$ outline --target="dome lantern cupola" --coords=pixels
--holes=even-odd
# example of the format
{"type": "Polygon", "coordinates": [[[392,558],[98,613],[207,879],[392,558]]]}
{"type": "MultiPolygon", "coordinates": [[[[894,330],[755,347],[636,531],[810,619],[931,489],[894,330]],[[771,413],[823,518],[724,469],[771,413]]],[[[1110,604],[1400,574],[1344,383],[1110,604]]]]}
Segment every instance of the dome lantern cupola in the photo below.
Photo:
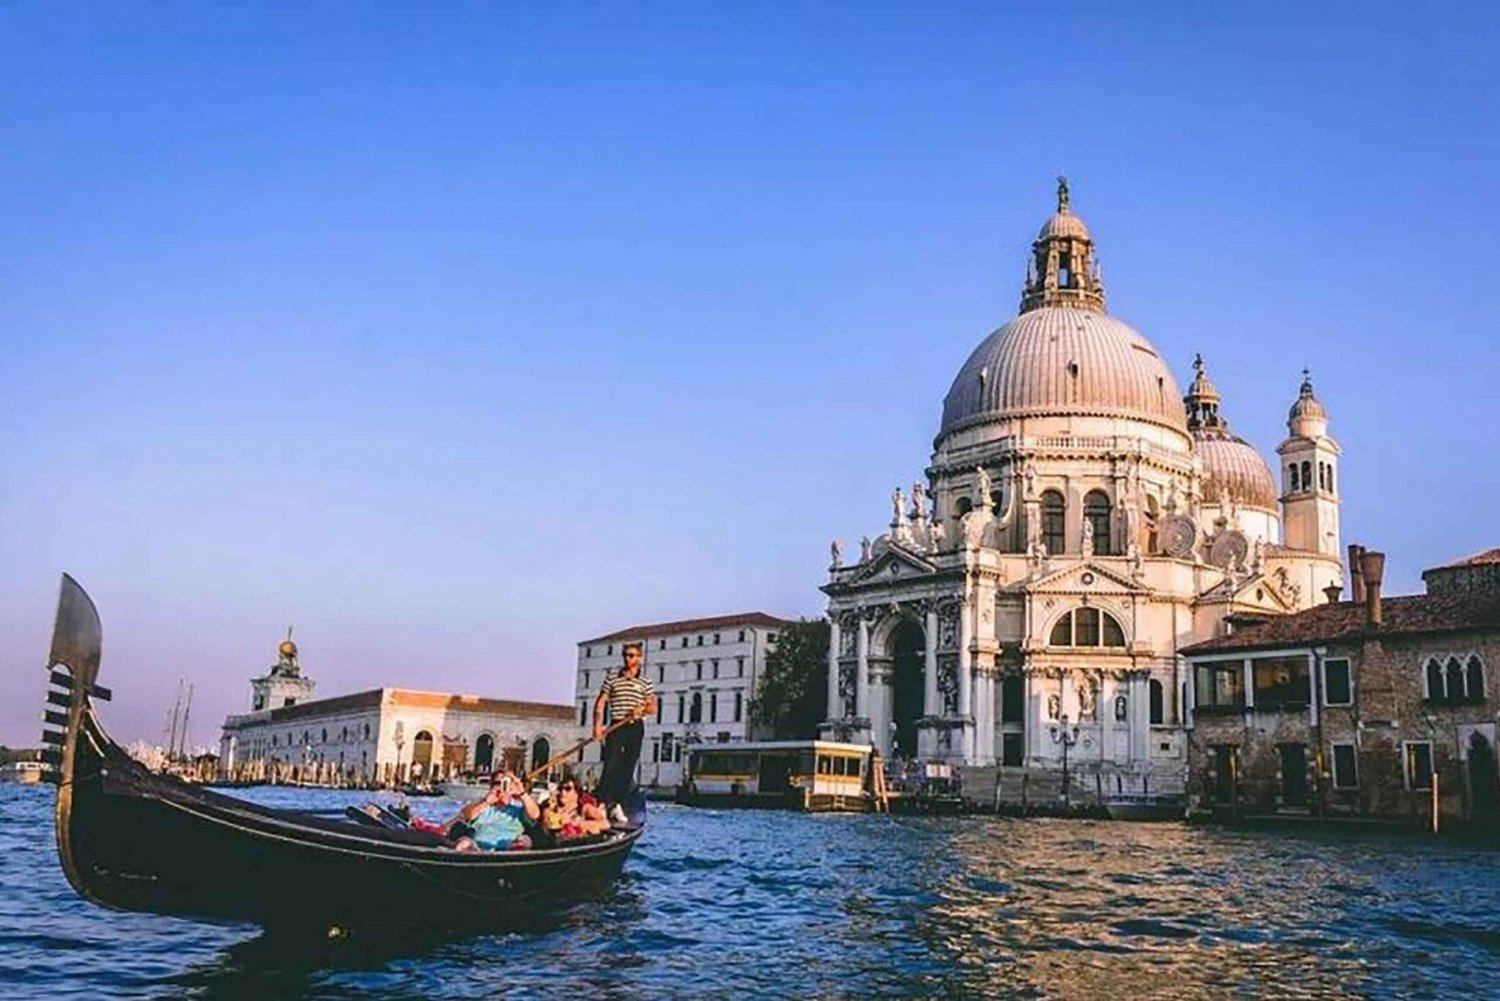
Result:
{"type": "Polygon", "coordinates": [[[1229,422],[1220,414],[1221,395],[1206,374],[1206,367],[1199,353],[1193,363],[1195,377],[1184,400],[1189,431],[1210,430],[1227,430],[1229,422]]]}
{"type": "Polygon", "coordinates": [[[1328,417],[1327,410],[1314,394],[1309,370],[1304,368],[1302,381],[1297,399],[1289,410],[1288,427],[1291,434],[1295,436],[1314,438],[1326,433],[1328,417]]]}
{"type": "Polygon", "coordinates": [[[1095,258],[1093,238],[1083,220],[1071,213],[1069,184],[1066,177],[1058,177],[1057,212],[1045,223],[1033,245],[1020,307],[1021,313],[1047,306],[1071,306],[1105,312],[1105,299],[1101,273],[1095,258]]]}

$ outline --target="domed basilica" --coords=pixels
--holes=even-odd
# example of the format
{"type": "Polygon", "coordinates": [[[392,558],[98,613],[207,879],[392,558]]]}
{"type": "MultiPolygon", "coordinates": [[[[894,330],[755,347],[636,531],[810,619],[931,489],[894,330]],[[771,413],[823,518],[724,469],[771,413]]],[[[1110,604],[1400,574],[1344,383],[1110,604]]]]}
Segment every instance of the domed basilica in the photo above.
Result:
{"type": "Polygon", "coordinates": [[[1224,633],[1239,615],[1283,614],[1319,603],[1341,580],[1337,446],[1307,375],[1289,412],[1287,437],[1277,449],[1280,478],[1255,448],[1233,433],[1201,357],[1185,396],[1168,365],[1143,334],[1109,314],[1094,241],[1085,222],[1071,211],[1067,182],[1060,178],[1057,209],[1034,241],[1017,316],[981,342],[960,369],[943,402],[942,420],[923,482],[893,493],[890,527],[847,559],[835,541],[826,592],[831,625],[828,738],[871,741],[889,756],[1052,770],[1069,754],[1071,768],[1108,777],[1110,791],[1180,791],[1185,762],[1183,722],[1193,691],[1178,649],[1224,633]]]}

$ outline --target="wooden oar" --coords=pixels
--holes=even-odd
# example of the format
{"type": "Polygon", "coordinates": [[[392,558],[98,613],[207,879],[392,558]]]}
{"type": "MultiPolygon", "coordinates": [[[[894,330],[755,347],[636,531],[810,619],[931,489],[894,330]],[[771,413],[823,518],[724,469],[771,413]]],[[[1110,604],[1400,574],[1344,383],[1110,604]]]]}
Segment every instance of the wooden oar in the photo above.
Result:
{"type": "Polygon", "coordinates": [[[542,765],[526,773],[522,780],[524,785],[528,785],[535,778],[549,771],[555,766],[563,762],[597,740],[601,740],[618,729],[638,721],[640,717],[631,715],[618,722],[610,725],[599,738],[590,737],[578,743],[560,754],[553,757],[542,765]]]}

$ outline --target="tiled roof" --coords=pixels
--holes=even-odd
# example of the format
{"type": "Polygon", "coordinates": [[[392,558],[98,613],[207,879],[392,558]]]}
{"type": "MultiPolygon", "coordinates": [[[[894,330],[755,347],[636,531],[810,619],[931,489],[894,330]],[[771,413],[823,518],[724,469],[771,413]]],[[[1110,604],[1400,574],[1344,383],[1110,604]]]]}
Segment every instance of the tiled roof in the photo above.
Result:
{"type": "MultiPolygon", "coordinates": [[[[1181,653],[1187,656],[1233,651],[1302,646],[1352,640],[1366,635],[1366,609],[1362,603],[1343,601],[1318,606],[1298,613],[1271,618],[1261,625],[1241,629],[1232,634],[1184,647],[1181,653]]],[[[1382,600],[1383,624],[1372,635],[1384,636],[1480,629],[1500,630],[1500,592],[1388,597],[1382,600]]]]}
{"type": "Polygon", "coordinates": [[[636,639],[739,626],[785,627],[793,624],[792,620],[778,618],[762,612],[751,612],[722,616],[637,625],[586,640],[581,643],[593,643],[621,639],[636,639]]]}
{"type": "Polygon", "coordinates": [[[1494,548],[1469,557],[1450,563],[1436,569],[1456,568],[1470,566],[1494,564],[1500,563],[1500,548],[1494,548]]]}
{"type": "Polygon", "coordinates": [[[451,711],[475,712],[511,716],[524,716],[571,720],[576,710],[569,704],[557,704],[487,698],[471,695],[462,695],[399,689],[393,689],[390,693],[391,705],[419,708],[433,708],[451,711]]]}

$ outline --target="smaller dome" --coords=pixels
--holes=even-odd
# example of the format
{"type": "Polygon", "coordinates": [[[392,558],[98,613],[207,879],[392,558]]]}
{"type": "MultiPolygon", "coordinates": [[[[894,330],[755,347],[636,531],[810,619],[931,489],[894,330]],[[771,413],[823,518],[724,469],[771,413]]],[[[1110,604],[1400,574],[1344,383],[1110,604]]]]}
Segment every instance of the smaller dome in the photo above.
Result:
{"type": "Polygon", "coordinates": [[[1308,370],[1303,369],[1304,378],[1299,391],[1299,396],[1290,409],[1288,421],[1296,421],[1300,419],[1312,419],[1327,420],[1327,411],[1323,404],[1315,397],[1308,370]]]}
{"type": "Polygon", "coordinates": [[[1037,239],[1041,241],[1057,238],[1073,238],[1092,241],[1091,233],[1082,219],[1064,208],[1048,219],[1039,232],[1037,239]]]}
{"type": "Polygon", "coordinates": [[[1276,511],[1278,502],[1278,492],[1275,477],[1266,461],[1252,445],[1226,431],[1200,431],[1194,433],[1194,447],[1201,459],[1206,476],[1202,497],[1207,504],[1222,504],[1227,496],[1232,496],[1234,504],[1276,511]]]}

